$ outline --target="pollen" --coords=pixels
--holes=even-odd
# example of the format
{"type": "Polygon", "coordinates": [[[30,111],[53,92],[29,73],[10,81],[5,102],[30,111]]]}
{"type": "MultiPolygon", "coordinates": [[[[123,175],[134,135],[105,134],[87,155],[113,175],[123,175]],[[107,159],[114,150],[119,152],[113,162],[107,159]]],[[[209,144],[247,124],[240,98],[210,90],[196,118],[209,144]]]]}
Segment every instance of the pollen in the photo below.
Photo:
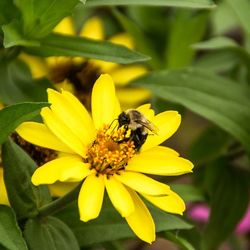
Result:
{"type": "Polygon", "coordinates": [[[97,136],[94,142],[88,150],[87,155],[86,162],[90,163],[91,168],[96,170],[98,174],[105,174],[109,176],[119,172],[120,170],[124,170],[130,158],[134,156],[136,152],[134,142],[128,138],[129,136],[126,131],[122,128],[116,130],[112,130],[107,126],[105,126],[97,132],[97,136]]]}

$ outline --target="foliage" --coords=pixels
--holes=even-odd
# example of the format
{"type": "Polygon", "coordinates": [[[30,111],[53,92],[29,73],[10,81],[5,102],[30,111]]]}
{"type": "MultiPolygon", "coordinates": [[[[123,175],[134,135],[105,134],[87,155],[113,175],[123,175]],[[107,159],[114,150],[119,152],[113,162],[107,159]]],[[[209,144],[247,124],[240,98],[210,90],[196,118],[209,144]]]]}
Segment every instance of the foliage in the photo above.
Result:
{"type": "MultiPolygon", "coordinates": [[[[78,83],[77,87],[73,86],[73,92],[83,88],[85,92],[78,94],[79,99],[91,92],[93,79],[105,69],[116,79],[115,69],[122,67],[128,76],[135,65],[146,69],[127,83],[117,83],[119,97],[127,101],[137,98],[125,92],[137,89],[149,90],[152,96],[143,102],[150,101],[154,107],[162,111],[173,107],[181,113],[183,118],[180,134],[173,137],[171,143],[194,163],[195,167],[192,174],[183,179],[175,177],[161,179],[182,197],[188,209],[182,218],[149,206],[156,223],[156,230],[158,235],[183,249],[214,250],[225,244],[234,249],[245,249],[250,243],[248,237],[238,237],[235,229],[243,217],[249,204],[250,106],[250,4],[248,0],[223,0],[219,1],[205,0],[115,0],[66,0],[0,0],[0,97],[1,107],[0,114],[1,174],[3,167],[5,184],[10,205],[0,205],[0,248],[12,250],[41,249],[94,249],[99,246],[112,249],[124,249],[123,242],[129,238],[135,239],[133,233],[112,206],[109,200],[105,200],[103,210],[97,220],[85,223],[80,221],[75,201],[80,187],[60,198],[52,197],[47,186],[34,186],[30,180],[35,170],[40,165],[23,145],[13,140],[16,127],[26,121],[41,120],[39,114],[41,109],[48,106],[46,89],[72,88],[67,82],[68,78],[78,83]],[[80,36],[80,29],[93,16],[98,16],[102,21],[107,40],[103,40],[80,36]],[[205,224],[189,216],[189,208],[201,203],[208,205],[211,210],[210,215],[205,224]],[[72,16],[75,23],[75,34],[54,32],[55,27],[67,16],[72,16]],[[60,71],[69,77],[57,85],[54,79],[59,77],[53,74],[52,60],[65,62],[67,66],[60,71]],[[130,35],[133,41],[133,46],[127,46],[114,42],[113,37],[123,32],[130,35]],[[37,61],[46,68],[45,73],[37,77],[33,71],[37,61]],[[79,65],[88,65],[83,71],[79,70],[79,65]],[[70,62],[76,63],[76,68],[70,68],[70,62]],[[31,63],[23,57],[36,59],[31,63]],[[81,79],[86,84],[82,88],[81,79]]],[[[3,195],[0,182],[0,202],[3,195]]]]}

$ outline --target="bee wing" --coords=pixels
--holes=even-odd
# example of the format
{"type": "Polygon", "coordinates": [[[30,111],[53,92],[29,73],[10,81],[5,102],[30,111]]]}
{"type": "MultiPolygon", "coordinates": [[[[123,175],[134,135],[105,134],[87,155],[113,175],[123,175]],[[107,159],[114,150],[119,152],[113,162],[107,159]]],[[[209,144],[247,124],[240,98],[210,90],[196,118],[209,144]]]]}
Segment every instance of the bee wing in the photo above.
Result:
{"type": "Polygon", "coordinates": [[[141,120],[137,120],[136,122],[143,126],[147,128],[147,129],[155,134],[157,134],[158,130],[159,130],[157,126],[156,126],[151,122],[145,118],[145,121],[141,120]]]}

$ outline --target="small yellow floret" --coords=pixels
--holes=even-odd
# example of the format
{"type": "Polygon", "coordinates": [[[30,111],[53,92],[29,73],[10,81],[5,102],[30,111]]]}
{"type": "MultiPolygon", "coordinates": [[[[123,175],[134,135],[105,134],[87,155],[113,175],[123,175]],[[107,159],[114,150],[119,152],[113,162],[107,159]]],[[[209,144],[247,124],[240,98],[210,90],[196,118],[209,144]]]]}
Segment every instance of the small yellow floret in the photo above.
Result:
{"type": "Polygon", "coordinates": [[[91,167],[95,169],[99,174],[103,174],[112,175],[116,173],[120,170],[124,169],[127,164],[129,159],[136,153],[134,143],[127,135],[127,132],[122,128],[115,130],[110,129],[108,126],[104,126],[103,128],[98,131],[97,136],[95,141],[89,149],[87,155],[86,162],[90,163],[91,167]]]}

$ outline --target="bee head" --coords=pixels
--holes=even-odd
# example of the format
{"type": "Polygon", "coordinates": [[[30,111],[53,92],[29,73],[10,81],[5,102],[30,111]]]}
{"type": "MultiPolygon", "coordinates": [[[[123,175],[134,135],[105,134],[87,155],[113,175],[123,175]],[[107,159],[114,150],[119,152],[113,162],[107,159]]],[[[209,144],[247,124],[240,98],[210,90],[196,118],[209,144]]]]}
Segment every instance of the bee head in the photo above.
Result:
{"type": "Polygon", "coordinates": [[[128,125],[130,123],[130,119],[129,115],[128,115],[124,112],[122,112],[118,117],[119,128],[120,127],[124,125],[128,125]]]}

